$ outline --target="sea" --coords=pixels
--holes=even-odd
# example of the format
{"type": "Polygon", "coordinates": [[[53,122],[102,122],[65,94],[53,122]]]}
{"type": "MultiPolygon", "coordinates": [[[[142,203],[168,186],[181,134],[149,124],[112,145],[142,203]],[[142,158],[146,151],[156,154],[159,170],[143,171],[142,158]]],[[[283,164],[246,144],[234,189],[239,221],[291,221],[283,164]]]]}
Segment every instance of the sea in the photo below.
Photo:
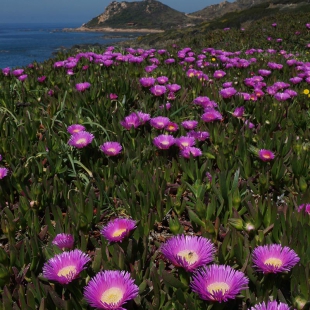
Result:
{"type": "Polygon", "coordinates": [[[64,23],[34,23],[6,24],[0,23],[0,69],[7,67],[14,68],[26,66],[35,61],[42,62],[54,56],[54,53],[63,48],[70,48],[75,45],[94,44],[112,45],[117,42],[141,35],[137,33],[129,33],[77,32],[65,32],[61,29],[68,28],[77,28],[82,24],[64,23]]]}

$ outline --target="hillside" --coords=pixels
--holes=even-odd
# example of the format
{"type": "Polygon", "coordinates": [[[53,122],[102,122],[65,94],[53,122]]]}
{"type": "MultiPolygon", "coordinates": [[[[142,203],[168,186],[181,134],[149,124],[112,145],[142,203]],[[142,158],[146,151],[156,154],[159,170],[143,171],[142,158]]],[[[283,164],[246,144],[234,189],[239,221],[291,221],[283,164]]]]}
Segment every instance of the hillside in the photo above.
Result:
{"type": "MultiPolygon", "coordinates": [[[[177,29],[166,31],[164,33],[148,35],[138,38],[136,44],[155,47],[161,47],[170,44],[177,44],[182,41],[183,44],[203,46],[212,42],[213,41],[221,41],[221,35],[214,36],[210,31],[219,29],[221,31],[226,28],[233,28],[240,32],[240,37],[239,46],[245,34],[239,28],[246,28],[257,29],[250,34],[254,40],[255,35],[255,31],[264,31],[264,26],[277,20],[303,19],[306,23],[309,19],[310,7],[309,3],[298,0],[293,0],[291,4],[286,0],[277,0],[272,3],[264,2],[240,11],[227,13],[220,17],[216,18],[211,21],[206,21],[194,26],[183,29],[177,29]],[[302,14],[302,18],[298,14],[302,14]]],[[[297,37],[295,45],[303,46],[306,43],[301,41],[297,37]]],[[[268,43],[266,39],[266,42],[259,42],[264,45],[268,43]]],[[[133,45],[133,41],[129,44],[133,45]]]]}
{"type": "MultiPolygon", "coordinates": [[[[266,10],[276,8],[280,10],[294,10],[298,7],[304,5],[310,4],[303,0],[280,0],[276,1],[256,0],[237,0],[233,2],[224,1],[218,4],[208,6],[203,9],[187,15],[200,18],[206,21],[210,21],[223,16],[230,13],[238,13],[241,11],[248,10],[254,7],[260,7],[261,3],[266,10]]],[[[265,13],[269,16],[269,11],[265,13]]]]}
{"type": "Polygon", "coordinates": [[[109,27],[113,28],[134,29],[146,28],[153,29],[160,29],[162,30],[174,28],[182,28],[204,21],[200,18],[196,19],[188,17],[183,13],[179,12],[160,2],[155,0],[145,0],[147,1],[131,2],[122,1],[122,2],[113,1],[107,6],[104,12],[83,25],[85,28],[102,28],[109,27]]]}

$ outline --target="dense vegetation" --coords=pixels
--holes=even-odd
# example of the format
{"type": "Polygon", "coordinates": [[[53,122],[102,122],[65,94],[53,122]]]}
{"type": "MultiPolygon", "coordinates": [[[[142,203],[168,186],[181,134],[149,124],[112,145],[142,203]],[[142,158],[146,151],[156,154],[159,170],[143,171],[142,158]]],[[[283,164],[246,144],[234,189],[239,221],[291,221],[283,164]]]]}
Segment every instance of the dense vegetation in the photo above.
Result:
{"type": "Polygon", "coordinates": [[[110,47],[74,54],[59,53],[55,58],[23,68],[3,68],[0,74],[0,265],[1,309],[119,309],[126,300],[125,309],[260,309],[259,303],[281,303],[281,308],[266,309],[309,309],[310,291],[309,277],[310,257],[310,151],[310,67],[309,63],[310,21],[306,13],[268,16],[253,23],[244,30],[233,28],[226,20],[218,30],[204,32],[207,25],[175,33],[172,43],[172,33],[168,32],[161,37],[171,43],[163,49],[110,47]],[[96,276],[101,285],[97,287],[92,279],[96,276]],[[223,277],[229,271],[233,278],[223,277]],[[210,278],[213,269],[216,278],[210,278]]]}

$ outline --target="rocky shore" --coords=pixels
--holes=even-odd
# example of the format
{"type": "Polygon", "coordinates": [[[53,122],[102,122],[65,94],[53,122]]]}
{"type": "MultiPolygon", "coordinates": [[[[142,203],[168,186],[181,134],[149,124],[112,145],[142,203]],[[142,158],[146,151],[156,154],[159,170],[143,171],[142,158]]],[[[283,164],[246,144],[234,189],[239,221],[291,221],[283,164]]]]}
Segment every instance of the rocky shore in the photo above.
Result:
{"type": "Polygon", "coordinates": [[[75,28],[64,28],[63,31],[68,32],[77,32],[75,31],[82,32],[125,32],[129,33],[132,32],[151,33],[157,33],[164,32],[164,30],[154,29],[147,29],[141,28],[143,29],[125,28],[113,28],[109,27],[101,28],[89,28],[82,26],[81,27],[75,28]]]}

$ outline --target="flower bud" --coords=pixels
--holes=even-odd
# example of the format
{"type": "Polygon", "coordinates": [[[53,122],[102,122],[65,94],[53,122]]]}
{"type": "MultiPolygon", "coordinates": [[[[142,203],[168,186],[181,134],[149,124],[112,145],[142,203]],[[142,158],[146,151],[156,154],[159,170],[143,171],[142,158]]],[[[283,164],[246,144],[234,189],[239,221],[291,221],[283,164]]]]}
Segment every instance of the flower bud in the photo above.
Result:
{"type": "Polygon", "coordinates": [[[176,217],[175,219],[171,219],[169,222],[169,227],[171,232],[175,235],[179,234],[180,233],[181,225],[178,219],[176,217]]]}
{"type": "Polygon", "coordinates": [[[238,230],[243,230],[243,223],[242,219],[236,218],[230,218],[228,221],[229,224],[238,230]]]}

